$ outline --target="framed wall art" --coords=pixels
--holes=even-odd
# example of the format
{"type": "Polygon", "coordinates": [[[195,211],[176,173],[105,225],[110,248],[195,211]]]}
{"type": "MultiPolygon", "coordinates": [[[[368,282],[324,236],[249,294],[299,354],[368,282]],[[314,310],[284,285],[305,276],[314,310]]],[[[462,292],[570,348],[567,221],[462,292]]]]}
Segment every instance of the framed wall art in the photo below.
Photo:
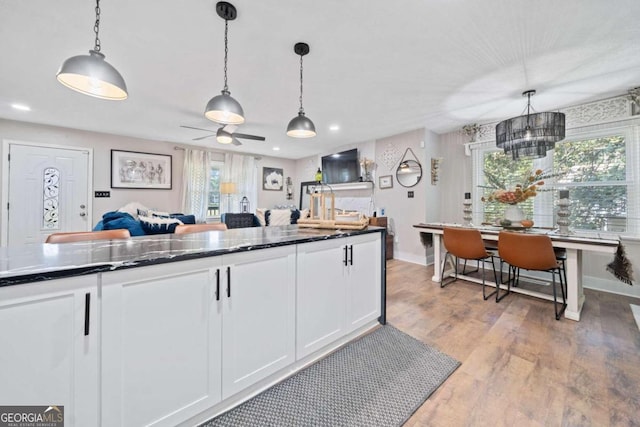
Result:
{"type": "Polygon", "coordinates": [[[383,176],[379,177],[379,188],[381,189],[385,189],[392,188],[393,186],[393,179],[392,175],[385,175],[387,176],[383,176]]]}
{"type": "Polygon", "coordinates": [[[263,190],[272,191],[282,191],[284,183],[283,169],[279,168],[263,167],[263,171],[262,186],[263,190]]]}
{"type": "Polygon", "coordinates": [[[116,150],[111,150],[111,188],[148,189],[172,189],[172,156],[168,155],[116,150]]]}

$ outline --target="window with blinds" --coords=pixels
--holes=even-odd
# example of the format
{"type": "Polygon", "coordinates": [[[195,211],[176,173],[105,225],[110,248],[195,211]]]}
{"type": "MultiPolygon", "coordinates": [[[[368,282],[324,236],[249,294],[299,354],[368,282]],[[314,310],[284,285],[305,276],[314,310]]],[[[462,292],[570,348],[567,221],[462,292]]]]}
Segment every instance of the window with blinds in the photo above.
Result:
{"type": "Polygon", "coordinates": [[[220,218],[220,191],[221,173],[225,163],[217,161],[211,161],[211,165],[209,173],[209,179],[208,183],[209,185],[208,198],[207,215],[208,219],[213,220],[220,218]]]}
{"type": "Polygon", "coordinates": [[[580,229],[625,232],[627,228],[628,206],[628,195],[626,141],[624,135],[612,135],[605,137],[575,141],[558,144],[553,154],[553,169],[562,173],[557,179],[558,185],[569,190],[571,205],[571,224],[573,228],[580,229]]]}
{"type": "MultiPolygon", "coordinates": [[[[539,187],[536,196],[518,204],[523,210],[527,218],[533,219],[536,226],[555,227],[556,221],[558,190],[569,190],[572,229],[616,232],[639,231],[638,223],[640,200],[638,177],[640,168],[636,138],[638,131],[636,127],[635,134],[629,129],[603,130],[561,142],[542,159],[523,159],[515,161],[489,145],[478,148],[474,155],[475,180],[481,197],[491,192],[492,181],[487,178],[487,171],[494,178],[504,183],[507,188],[521,182],[533,171],[540,169],[554,176],[539,187]]],[[[494,223],[504,216],[505,204],[480,203],[483,222],[494,223]]]]}

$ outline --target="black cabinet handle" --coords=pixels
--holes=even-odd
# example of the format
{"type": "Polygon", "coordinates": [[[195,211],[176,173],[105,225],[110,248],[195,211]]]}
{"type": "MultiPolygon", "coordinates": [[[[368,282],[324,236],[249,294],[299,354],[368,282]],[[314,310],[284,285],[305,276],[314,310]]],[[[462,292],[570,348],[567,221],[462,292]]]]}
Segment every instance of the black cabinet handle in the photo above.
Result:
{"type": "Polygon", "coordinates": [[[344,247],[344,256],[343,260],[344,266],[347,266],[348,264],[348,260],[347,255],[348,247],[346,244],[344,247]]]}
{"type": "Polygon", "coordinates": [[[350,265],[353,265],[353,245],[349,245],[350,259],[350,265]]]}
{"type": "Polygon", "coordinates": [[[84,330],[84,335],[88,337],[90,330],[90,293],[86,293],[85,296],[85,309],[84,330]]]}
{"type": "Polygon", "coordinates": [[[216,272],[216,301],[219,301],[220,299],[220,269],[217,269],[216,272]]]}
{"type": "Polygon", "coordinates": [[[227,297],[230,298],[231,296],[231,270],[229,265],[227,268],[227,297]]]}

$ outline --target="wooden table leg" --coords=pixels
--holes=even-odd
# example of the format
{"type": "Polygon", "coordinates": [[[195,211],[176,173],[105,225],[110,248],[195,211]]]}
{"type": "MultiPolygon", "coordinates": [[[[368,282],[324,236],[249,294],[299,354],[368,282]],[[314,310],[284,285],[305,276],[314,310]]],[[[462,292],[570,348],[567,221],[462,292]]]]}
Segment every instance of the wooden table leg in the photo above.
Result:
{"type": "Polygon", "coordinates": [[[582,277],[582,251],[578,249],[571,249],[567,248],[566,251],[567,289],[567,307],[565,311],[565,318],[577,321],[580,321],[581,312],[585,299],[583,290],[582,277]]]}
{"type": "Polygon", "coordinates": [[[440,282],[442,265],[441,260],[441,249],[442,235],[433,233],[433,237],[434,259],[434,274],[431,280],[438,283],[440,282]]]}

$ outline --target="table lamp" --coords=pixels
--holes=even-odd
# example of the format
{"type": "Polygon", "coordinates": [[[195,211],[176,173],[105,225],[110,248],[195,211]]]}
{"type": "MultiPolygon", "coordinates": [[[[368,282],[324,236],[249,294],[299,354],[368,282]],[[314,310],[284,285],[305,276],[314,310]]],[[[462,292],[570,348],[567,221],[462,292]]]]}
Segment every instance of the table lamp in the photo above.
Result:
{"type": "Polygon", "coordinates": [[[236,184],[231,182],[222,182],[220,185],[220,194],[226,194],[228,199],[227,204],[227,212],[231,212],[232,211],[231,206],[231,201],[232,193],[233,195],[236,191],[236,184]]]}

